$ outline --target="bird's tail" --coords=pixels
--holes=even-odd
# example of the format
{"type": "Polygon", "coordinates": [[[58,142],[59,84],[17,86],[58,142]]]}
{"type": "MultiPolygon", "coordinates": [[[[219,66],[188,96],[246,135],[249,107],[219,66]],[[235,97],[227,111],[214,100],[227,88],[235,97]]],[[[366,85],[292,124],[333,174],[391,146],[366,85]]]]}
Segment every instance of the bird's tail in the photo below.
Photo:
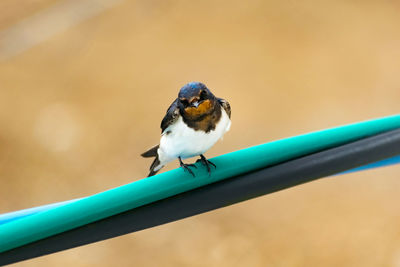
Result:
{"type": "Polygon", "coordinates": [[[147,151],[141,154],[141,156],[146,158],[151,157],[155,157],[155,158],[150,167],[150,172],[148,175],[148,177],[155,175],[163,166],[160,161],[159,159],[158,152],[159,145],[156,145],[147,151]]]}
{"type": "Polygon", "coordinates": [[[147,151],[141,154],[141,156],[146,158],[151,157],[157,157],[158,154],[157,151],[159,147],[159,145],[157,145],[153,147],[147,151]]]}

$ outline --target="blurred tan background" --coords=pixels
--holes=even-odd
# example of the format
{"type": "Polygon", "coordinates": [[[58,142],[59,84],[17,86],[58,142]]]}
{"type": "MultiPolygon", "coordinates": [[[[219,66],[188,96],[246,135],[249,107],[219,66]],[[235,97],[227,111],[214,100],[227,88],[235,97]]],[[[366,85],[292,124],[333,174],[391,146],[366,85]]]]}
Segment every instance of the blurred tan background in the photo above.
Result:
{"type": "MultiPolygon", "coordinates": [[[[209,157],[277,139],[358,121],[400,113],[400,2],[375,0],[357,1],[210,1],[22,0],[1,0],[0,8],[0,213],[81,197],[134,181],[147,175],[150,160],[141,158],[139,154],[159,141],[160,122],[167,108],[184,84],[191,81],[202,81],[218,96],[228,99],[232,106],[232,128],[225,138],[207,153],[209,157]]],[[[226,208],[152,229],[24,262],[20,266],[400,266],[400,167],[396,166],[317,181],[226,208]]],[[[179,166],[174,162],[167,170],[179,166]]]]}

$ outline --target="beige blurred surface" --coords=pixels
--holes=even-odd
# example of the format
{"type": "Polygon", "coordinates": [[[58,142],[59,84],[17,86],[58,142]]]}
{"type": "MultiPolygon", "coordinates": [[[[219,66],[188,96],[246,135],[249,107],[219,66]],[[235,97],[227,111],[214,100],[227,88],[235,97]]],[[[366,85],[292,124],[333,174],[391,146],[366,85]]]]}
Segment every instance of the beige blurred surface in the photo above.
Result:
{"type": "MultiPolygon", "coordinates": [[[[233,124],[230,133],[206,154],[210,157],[281,138],[353,122],[400,113],[400,3],[396,1],[200,1],[142,1],[114,2],[105,8],[53,34],[46,39],[0,62],[0,213],[81,197],[134,181],[146,175],[150,161],[139,157],[140,153],[158,142],[160,121],[181,86],[190,81],[203,81],[217,96],[225,98],[231,103],[233,124]]],[[[320,180],[223,209],[140,232],[24,262],[17,266],[394,266],[400,266],[400,166],[395,166],[361,173],[320,180]]],[[[30,18],[39,19],[65,1],[37,0],[2,0],[0,4],[0,48],[8,30],[23,22],[29,34],[30,18]]],[[[42,25],[57,28],[59,14],[53,14],[42,25]]],[[[175,162],[165,170],[179,166],[175,162]]],[[[28,33],[21,40],[28,43],[28,33]]],[[[86,9],[93,8],[93,0],[86,9]]]]}

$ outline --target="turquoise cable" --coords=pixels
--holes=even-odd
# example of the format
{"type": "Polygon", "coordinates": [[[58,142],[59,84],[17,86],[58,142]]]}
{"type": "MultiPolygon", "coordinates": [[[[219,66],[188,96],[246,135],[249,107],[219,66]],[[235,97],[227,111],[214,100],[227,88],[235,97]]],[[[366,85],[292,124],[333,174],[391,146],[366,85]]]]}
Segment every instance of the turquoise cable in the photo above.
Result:
{"type": "Polygon", "coordinates": [[[400,128],[400,115],[387,117],[349,125],[316,132],[280,140],[244,149],[216,157],[212,160],[218,167],[209,177],[206,169],[200,167],[195,171],[196,177],[195,179],[181,169],[177,169],[166,172],[100,193],[42,212],[0,225],[0,252],[6,251],[89,223],[165,198],[218,181],[263,168],[312,153],[344,144],[387,131],[400,128]]]}
{"type": "MultiPolygon", "coordinates": [[[[79,200],[75,199],[73,200],[65,201],[36,207],[17,211],[7,213],[3,214],[0,214],[0,225],[6,223],[23,218],[24,217],[32,215],[38,213],[70,203],[79,200]]],[[[363,166],[353,169],[337,174],[338,175],[362,171],[389,166],[399,164],[400,162],[400,156],[395,157],[383,160],[363,166]]]]}

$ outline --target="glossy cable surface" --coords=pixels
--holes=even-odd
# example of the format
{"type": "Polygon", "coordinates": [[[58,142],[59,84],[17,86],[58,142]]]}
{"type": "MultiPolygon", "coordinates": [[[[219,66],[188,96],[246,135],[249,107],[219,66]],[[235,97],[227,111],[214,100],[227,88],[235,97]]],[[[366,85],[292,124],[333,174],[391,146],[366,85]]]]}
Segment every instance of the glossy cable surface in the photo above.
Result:
{"type": "MultiPolygon", "coordinates": [[[[195,179],[181,169],[177,169],[167,172],[123,186],[116,188],[64,205],[0,225],[0,252],[2,252],[82,226],[142,206],[210,184],[256,171],[274,165],[324,150],[339,146],[388,131],[400,128],[400,115],[388,117],[349,125],[289,138],[237,151],[211,159],[218,167],[209,178],[205,168],[198,168],[195,179]]],[[[353,167],[364,165],[360,164],[353,167]]]]}

